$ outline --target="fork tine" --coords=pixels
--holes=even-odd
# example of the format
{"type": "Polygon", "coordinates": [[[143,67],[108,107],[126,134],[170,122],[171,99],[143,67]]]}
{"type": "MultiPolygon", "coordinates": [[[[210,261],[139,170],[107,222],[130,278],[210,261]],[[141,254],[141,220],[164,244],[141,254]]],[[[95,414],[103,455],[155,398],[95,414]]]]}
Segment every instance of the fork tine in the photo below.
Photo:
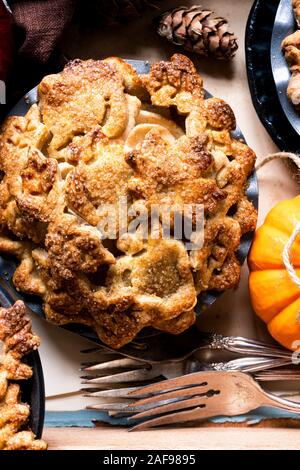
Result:
{"type": "MultiPolygon", "coordinates": [[[[181,400],[174,400],[169,403],[161,402],[164,404],[149,408],[147,404],[148,409],[138,412],[133,416],[129,418],[129,420],[147,418],[155,415],[155,416],[163,414],[180,410],[188,409],[194,407],[205,408],[206,404],[202,402],[209,397],[200,395],[194,397],[181,400]]],[[[129,411],[136,412],[135,402],[132,407],[132,404],[127,404],[127,408],[129,411]]]]}
{"type": "MultiPolygon", "coordinates": [[[[159,426],[171,424],[178,424],[190,422],[201,418],[196,418],[195,414],[200,408],[198,405],[197,407],[189,410],[176,412],[163,416],[151,419],[138,424],[129,429],[129,432],[143,430],[159,426]]],[[[139,415],[135,415],[130,418],[133,419],[138,419],[139,415]]],[[[206,418],[204,411],[202,419],[206,418]]]]}
{"type": "Polygon", "coordinates": [[[88,365],[81,370],[85,371],[98,371],[108,369],[112,369],[134,367],[141,367],[145,368],[146,364],[142,362],[133,359],[125,358],[120,358],[122,359],[117,359],[106,362],[99,363],[95,363],[95,361],[92,365],[88,365]]]}
{"type": "Polygon", "coordinates": [[[83,354],[95,353],[95,352],[103,354],[113,354],[117,355],[118,354],[117,352],[104,347],[100,345],[98,346],[89,348],[81,350],[80,352],[83,354]]]}
{"type": "MultiPolygon", "coordinates": [[[[178,398],[178,401],[186,398],[196,396],[194,395],[205,397],[209,397],[220,392],[203,388],[207,383],[203,383],[198,386],[187,388],[183,388],[178,390],[174,390],[167,392],[151,396],[145,396],[145,398],[138,399],[134,403],[134,408],[138,408],[145,405],[151,404],[155,405],[158,403],[166,400],[178,398]]],[[[133,393],[128,392],[128,398],[133,396],[133,393]]],[[[144,390],[136,388],[135,390],[144,390]]]]}
{"type": "Polygon", "coordinates": [[[98,404],[93,405],[89,405],[85,408],[92,410],[104,411],[108,412],[111,411],[119,413],[120,412],[124,412],[128,413],[131,412],[127,410],[128,404],[129,403],[104,403],[106,404],[102,404],[96,405],[98,404]]]}
{"type": "Polygon", "coordinates": [[[145,369],[140,369],[124,372],[106,376],[93,378],[91,379],[82,381],[81,383],[86,384],[102,384],[106,383],[131,382],[149,380],[154,378],[158,378],[160,376],[160,372],[158,368],[153,368],[149,370],[145,369]]]}
{"type": "Polygon", "coordinates": [[[86,368],[93,366],[97,364],[98,363],[94,361],[90,361],[88,362],[82,362],[79,371],[85,371],[86,368]]]}
{"type": "MultiPolygon", "coordinates": [[[[146,407],[146,410],[137,413],[134,418],[130,417],[127,419],[138,419],[155,415],[159,415],[165,413],[192,407],[196,406],[200,408],[204,408],[205,404],[200,401],[204,398],[200,395],[189,399],[177,401],[177,400],[170,403],[164,404],[155,408],[146,407]]],[[[132,408],[132,402],[128,404],[128,396],[126,402],[110,403],[104,403],[89,405],[88,404],[87,409],[92,409],[96,410],[107,411],[124,412],[132,414],[135,409],[135,403],[132,408]]]]}
{"type": "Polygon", "coordinates": [[[129,398],[128,393],[137,389],[139,387],[129,387],[127,388],[115,389],[103,390],[84,394],[85,397],[99,397],[118,398],[129,398]]]}
{"type": "Polygon", "coordinates": [[[215,374],[215,372],[208,372],[198,372],[167,380],[162,381],[157,383],[148,385],[136,391],[131,392],[129,395],[133,397],[141,393],[144,395],[152,394],[153,393],[160,392],[164,393],[164,392],[182,388],[183,387],[197,385],[207,385],[207,380],[210,374],[215,374]],[[199,380],[204,381],[199,384],[199,380]]]}

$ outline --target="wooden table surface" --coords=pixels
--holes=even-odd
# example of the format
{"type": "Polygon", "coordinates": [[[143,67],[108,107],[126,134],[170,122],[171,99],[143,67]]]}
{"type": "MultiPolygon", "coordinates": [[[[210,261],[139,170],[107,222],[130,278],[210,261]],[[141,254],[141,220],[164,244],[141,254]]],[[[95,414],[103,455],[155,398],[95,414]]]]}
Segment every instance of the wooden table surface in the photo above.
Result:
{"type": "Polygon", "coordinates": [[[46,428],[43,437],[48,442],[50,450],[176,450],[209,450],[213,449],[224,450],[232,449],[237,450],[299,450],[300,429],[268,428],[221,428],[217,427],[203,428],[159,430],[130,433],[123,429],[106,427],[94,429],[68,428],[46,428]]]}

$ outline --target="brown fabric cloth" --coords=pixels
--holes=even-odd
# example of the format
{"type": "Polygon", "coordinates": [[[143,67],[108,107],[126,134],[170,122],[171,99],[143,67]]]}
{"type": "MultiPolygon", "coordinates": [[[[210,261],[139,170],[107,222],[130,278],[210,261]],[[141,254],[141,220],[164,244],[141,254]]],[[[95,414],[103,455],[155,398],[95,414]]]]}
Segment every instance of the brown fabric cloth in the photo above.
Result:
{"type": "Polygon", "coordinates": [[[59,42],[66,27],[72,18],[75,5],[75,0],[10,0],[9,2],[13,15],[15,24],[23,30],[24,34],[24,42],[22,43],[18,52],[25,59],[29,59],[44,64],[48,61],[53,51],[59,42]]]}

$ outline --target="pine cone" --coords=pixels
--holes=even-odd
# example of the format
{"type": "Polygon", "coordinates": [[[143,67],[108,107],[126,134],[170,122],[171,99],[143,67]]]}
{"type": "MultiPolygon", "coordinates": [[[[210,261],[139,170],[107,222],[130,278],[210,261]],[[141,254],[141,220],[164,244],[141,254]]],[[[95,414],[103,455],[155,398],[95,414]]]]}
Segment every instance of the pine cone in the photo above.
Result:
{"type": "Polygon", "coordinates": [[[148,7],[157,7],[157,2],[162,0],[93,0],[94,7],[103,22],[110,25],[110,24],[126,22],[136,18],[140,16],[143,11],[148,7]]]}
{"type": "Polygon", "coordinates": [[[210,10],[202,10],[200,6],[195,5],[191,7],[181,7],[167,11],[158,18],[158,33],[173,43],[181,46],[185,49],[199,54],[205,56],[212,56],[221,60],[228,60],[233,58],[238,47],[236,37],[233,33],[228,32],[228,23],[226,19],[219,17],[215,18],[211,16],[213,12],[210,10]]]}

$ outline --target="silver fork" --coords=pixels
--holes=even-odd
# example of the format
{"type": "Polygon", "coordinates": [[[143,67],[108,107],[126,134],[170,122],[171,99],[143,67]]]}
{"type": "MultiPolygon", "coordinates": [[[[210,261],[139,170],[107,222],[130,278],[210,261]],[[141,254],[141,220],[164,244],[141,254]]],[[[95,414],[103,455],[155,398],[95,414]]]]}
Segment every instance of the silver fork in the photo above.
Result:
{"type": "Polygon", "coordinates": [[[192,373],[202,371],[231,371],[238,370],[254,374],[255,379],[260,380],[300,380],[300,369],[287,370],[281,375],[281,369],[277,369],[272,373],[271,369],[289,365],[291,364],[291,359],[279,358],[249,357],[243,357],[226,362],[222,362],[207,364],[199,362],[197,359],[188,359],[179,363],[168,363],[151,365],[127,358],[118,358],[110,361],[92,365],[84,366],[81,370],[88,373],[89,375],[82,377],[83,383],[88,385],[93,388],[86,388],[82,389],[86,397],[112,399],[110,403],[104,402],[91,405],[87,408],[110,412],[110,414],[131,412],[127,408],[130,393],[151,382],[159,382],[165,379],[180,377],[192,373]]]}
{"type": "Polygon", "coordinates": [[[186,332],[179,335],[172,335],[164,333],[160,333],[146,336],[137,341],[132,342],[117,351],[103,345],[94,348],[86,349],[81,352],[88,353],[99,351],[109,351],[113,354],[117,354],[126,357],[139,360],[149,364],[177,362],[185,360],[193,354],[200,351],[205,352],[215,351],[228,352],[248,356],[254,356],[291,358],[292,353],[282,347],[257,340],[242,337],[226,336],[214,333],[207,333],[199,331],[195,325],[186,332]]]}
{"type": "Polygon", "coordinates": [[[138,400],[126,407],[135,415],[128,417],[128,420],[147,420],[135,425],[131,430],[141,430],[164,425],[177,424],[175,425],[206,419],[217,416],[233,416],[244,414],[263,406],[273,407],[295,413],[300,415],[300,403],[296,403],[271,394],[263,390],[255,380],[248,374],[240,372],[211,372],[196,373],[150,385],[143,388],[130,392],[129,396],[138,400]]]}

